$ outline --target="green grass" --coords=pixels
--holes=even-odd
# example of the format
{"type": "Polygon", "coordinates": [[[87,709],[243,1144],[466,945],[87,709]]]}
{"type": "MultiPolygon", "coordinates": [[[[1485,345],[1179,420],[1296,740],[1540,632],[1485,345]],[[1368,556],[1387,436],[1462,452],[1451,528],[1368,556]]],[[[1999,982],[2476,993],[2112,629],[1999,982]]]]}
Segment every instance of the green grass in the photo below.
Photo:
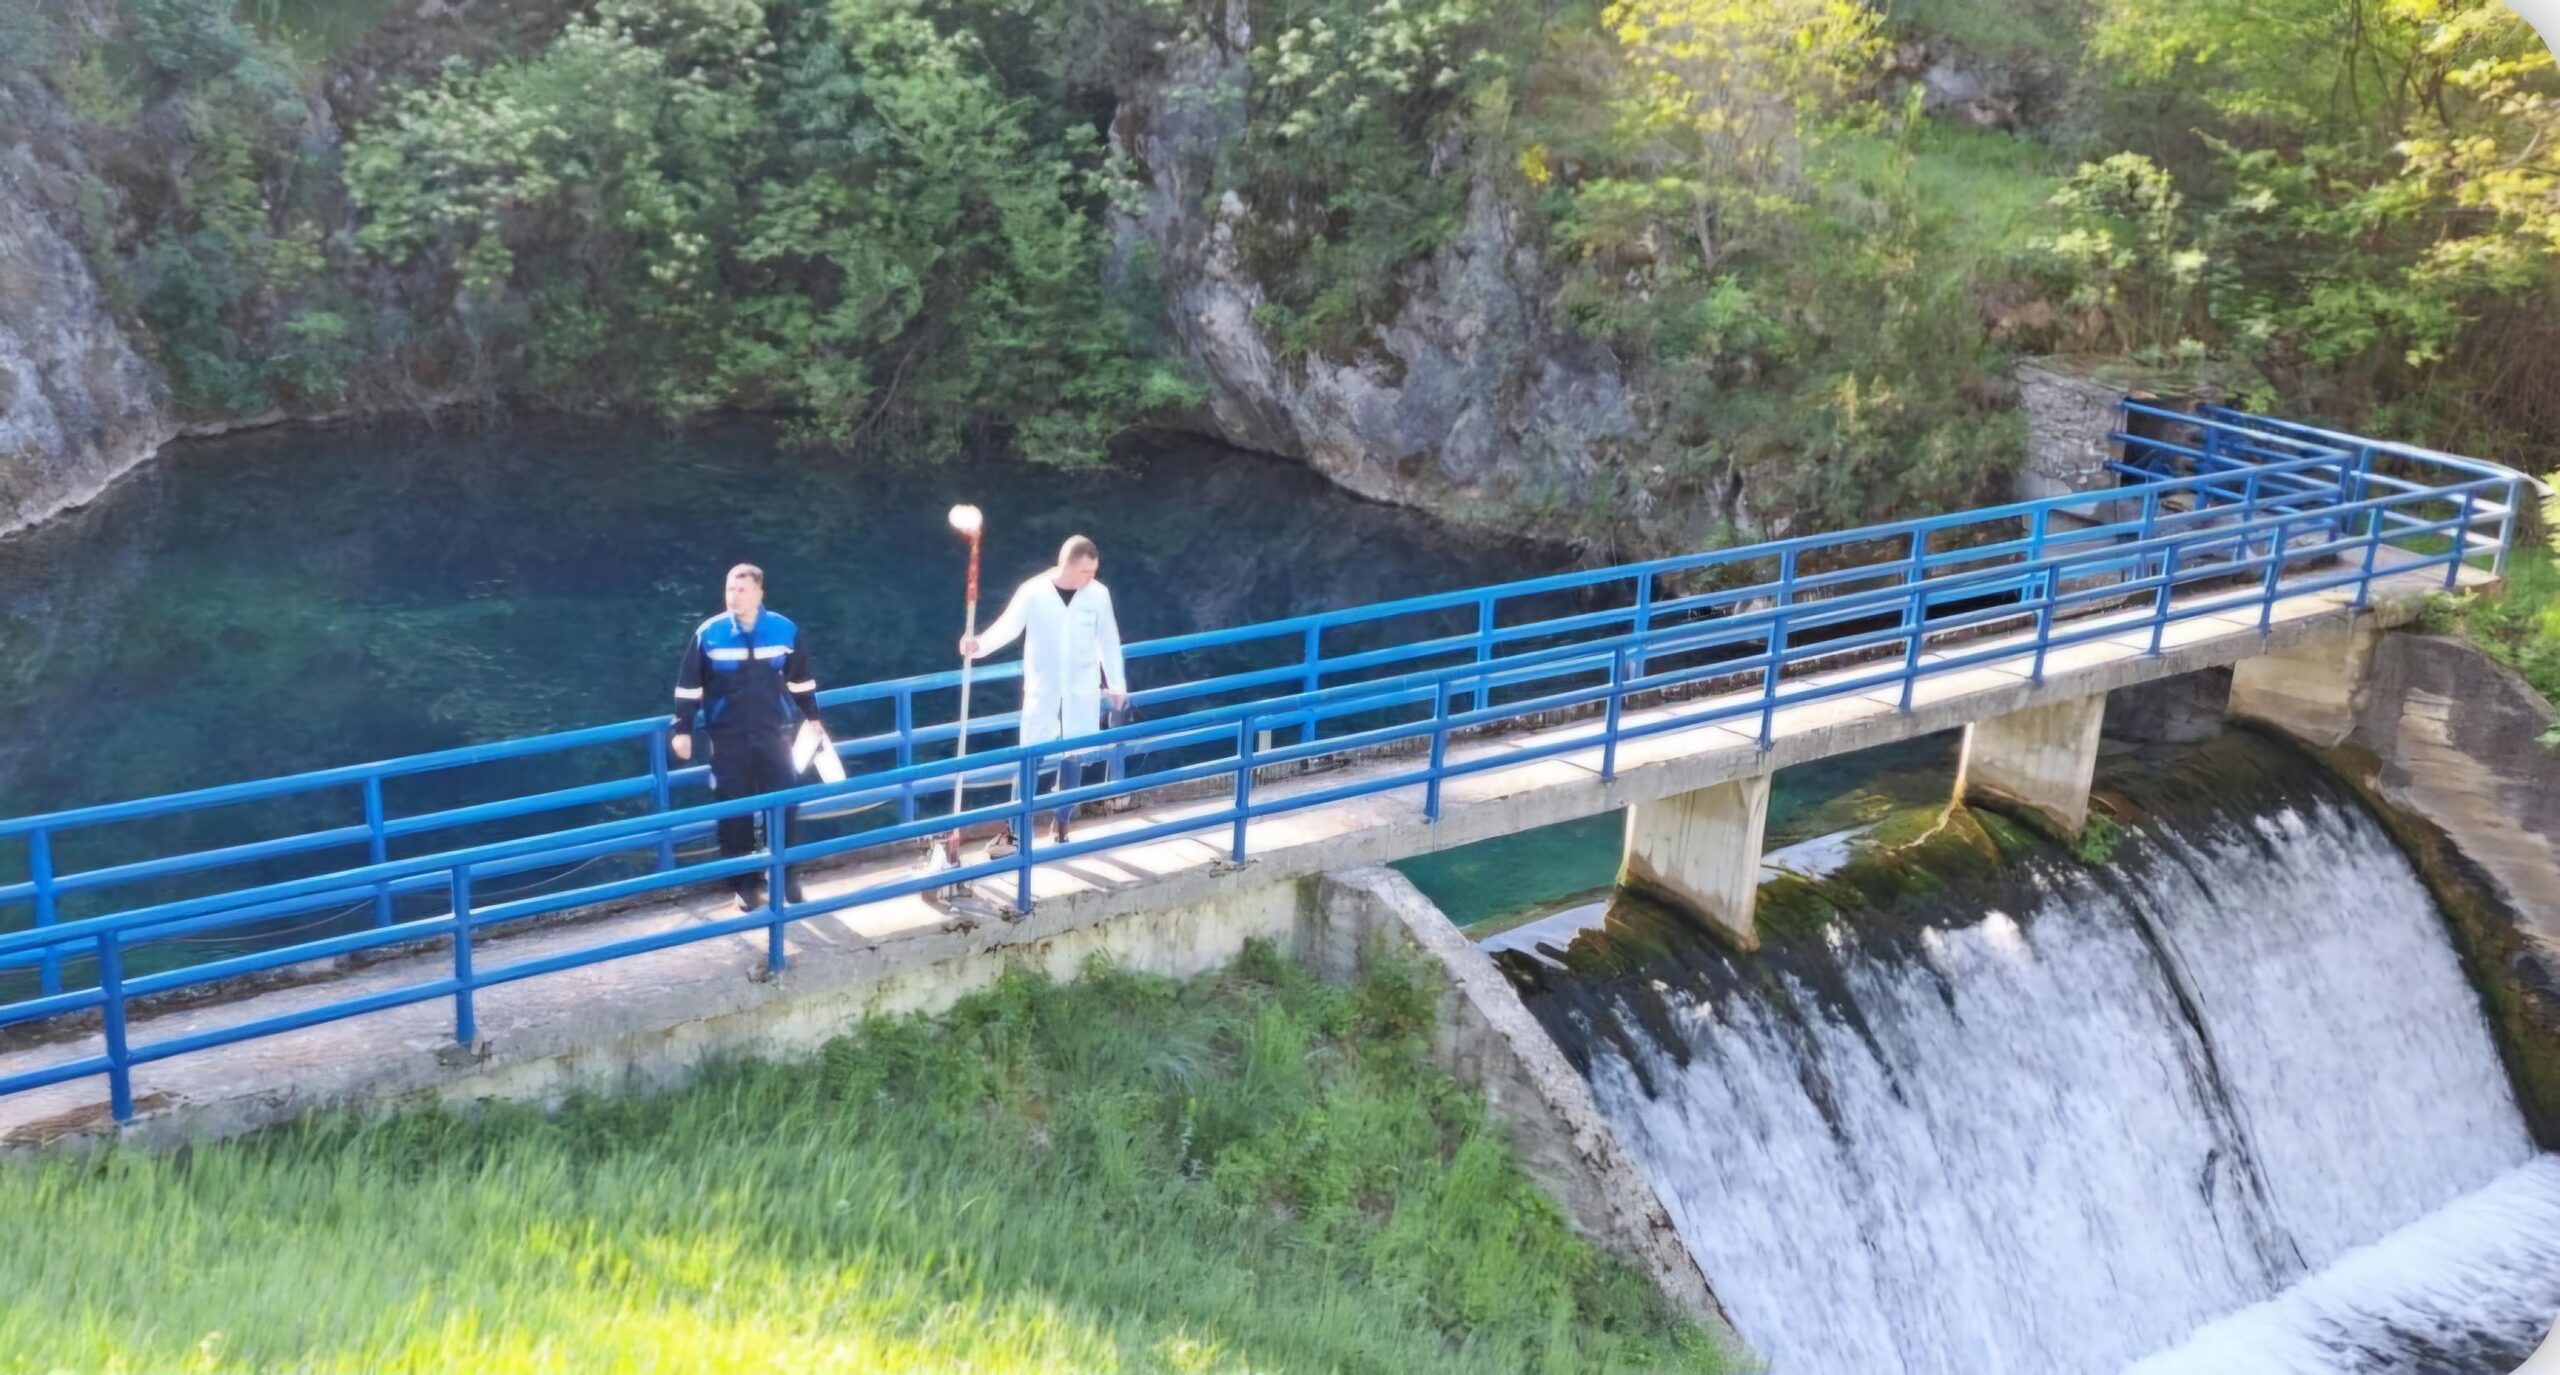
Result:
{"type": "Polygon", "coordinates": [[[361,1121],[336,1116],[172,1157],[121,1151],[0,1169],[0,1371],[618,1371],[1339,1372],[1714,1371],[1724,1363],[1706,1336],[1669,1314],[1645,1281],[1568,1232],[1551,1203],[1526,1182],[1470,1094],[1422,1059],[1434,992],[1419,966],[1393,966],[1350,990],[1323,986],[1260,947],[1222,977],[1180,983],[1097,968],[1075,986],[1017,977],[939,1019],[865,1023],[808,1064],[729,1064],[665,1095],[581,1099],[550,1115],[513,1105],[361,1121]]]}
{"type": "Polygon", "coordinates": [[[2560,555],[2544,543],[2520,539],[2509,556],[2504,589],[2495,596],[2457,598],[2444,608],[2448,620],[2460,628],[2492,657],[2521,673],[2543,696],[2560,706],[2560,555]]]}
{"type": "MultiPolygon", "coordinates": [[[[1994,259],[2014,253],[2054,227],[2049,200],[2068,170],[2068,163],[2049,146],[2003,133],[1928,123],[1912,132],[1909,174],[1912,195],[1945,234],[1945,250],[1956,260],[1994,259]]],[[[1898,153],[1894,140],[1871,132],[1841,131],[1829,136],[1813,151],[1819,165],[1872,186],[1885,180],[1898,153]]]]}

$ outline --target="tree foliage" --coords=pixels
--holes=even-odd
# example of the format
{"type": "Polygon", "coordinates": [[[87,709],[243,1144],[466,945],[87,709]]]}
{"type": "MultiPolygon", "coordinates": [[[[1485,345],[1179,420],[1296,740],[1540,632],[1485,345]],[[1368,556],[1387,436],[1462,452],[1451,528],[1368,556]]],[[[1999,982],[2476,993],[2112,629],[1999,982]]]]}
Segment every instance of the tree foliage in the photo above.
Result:
{"type": "Polygon", "coordinates": [[[1717,265],[1728,206],[1802,184],[1800,150],[1809,124],[1831,116],[1857,92],[1859,74],[1882,47],[1880,13],[1852,0],[1611,0],[1600,21],[1620,47],[1625,70],[1619,109],[1623,137],[1639,158],[1682,170],[1699,256],[1710,271],[1717,265]]]}
{"type": "Polygon", "coordinates": [[[974,33],[914,0],[766,6],[759,0],[605,0],[537,56],[463,69],[402,95],[350,150],[348,180],[366,219],[360,242],[388,262],[445,262],[474,313],[530,353],[535,381],[550,395],[652,407],[675,417],[734,402],[792,407],[808,436],[840,445],[875,439],[933,456],[949,452],[975,431],[999,427],[1036,460],[1087,463],[1129,422],[1192,396],[1174,370],[1135,355],[1128,303],[1103,289],[1098,140],[1079,125],[1043,137],[1033,104],[1003,90],[974,33]]]}
{"type": "Polygon", "coordinates": [[[1946,0],[1888,7],[1828,0],[1036,0],[597,0],[556,31],[488,58],[402,72],[339,116],[343,146],[314,119],[322,75],[242,22],[230,0],[118,0],[100,33],[12,17],[0,33],[85,118],[123,138],[183,130],[183,156],[118,162],[124,222],[95,246],[193,412],[305,409],[385,385],[682,416],[732,404],[785,410],[808,439],[936,455],[988,435],[1050,462],[1093,462],[1115,435],[1199,397],[1162,340],[1148,256],[1113,251],[1106,211],[1137,206],[1147,172],[1101,136],[1142,90],[1172,117],[1225,132],[1207,183],[1179,186],[1214,206],[1263,298],[1257,319],[1283,359],[1360,357],[1423,284],[1475,291],[1498,272],[1534,314],[1610,354],[1635,401],[1640,434],[1583,458],[1618,489],[1599,523],[1630,507],[1700,507],[1747,525],[1846,521],[1990,494],[2021,442],[2003,374],[2018,353],[2079,349],[2209,365],[2287,409],[2546,466],[2560,418],[2560,83],[2549,54],[2498,0],[1946,0]],[[1929,112],[1911,46],[2057,72],[2039,128],[1969,132],[1929,112]]]}
{"type": "MultiPolygon", "coordinates": [[[[2108,0],[2093,45],[2129,84],[2177,85],[2201,99],[2206,114],[2186,166],[2147,172],[2172,204],[2142,230],[2147,244],[2178,240],[2174,252],[2139,252],[2128,262],[2074,254],[2088,239],[2057,238],[2057,256],[2109,305],[2087,333],[2139,350],[2210,349],[2256,365],[2294,408],[2377,415],[2380,423],[2422,430],[2445,442],[2500,443],[2560,415],[2560,366],[2551,363],[2560,298],[2560,85],[2549,49],[2499,0],[2108,0]]],[[[2075,217],[2094,208],[2085,200],[2063,205],[2075,217]]],[[[2075,186],[2107,175],[2088,168],[2075,186]]]]}

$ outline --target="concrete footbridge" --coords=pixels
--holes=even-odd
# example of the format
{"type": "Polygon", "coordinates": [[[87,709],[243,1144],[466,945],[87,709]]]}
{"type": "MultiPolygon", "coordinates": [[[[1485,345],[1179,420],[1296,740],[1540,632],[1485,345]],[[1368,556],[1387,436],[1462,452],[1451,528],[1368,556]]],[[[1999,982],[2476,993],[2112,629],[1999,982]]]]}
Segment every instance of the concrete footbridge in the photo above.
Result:
{"type": "Polygon", "coordinates": [[[2500,575],[2528,480],[2496,465],[2219,408],[2180,410],[2123,401],[2070,489],[2017,504],[1372,605],[1132,646],[1139,721],[1078,739],[1017,746],[1007,717],[977,720],[959,757],[954,673],[866,684],[822,695],[849,778],[733,802],[706,802],[707,772],[672,762],[663,718],[0,821],[0,858],[16,851],[26,878],[1,886],[0,1143],[23,1145],[157,1124],[170,1133],[236,1131],[316,1106],[402,1096],[538,1095],[609,1072],[661,1072],[722,1048],[811,1046],[853,1013],[937,1006],[1024,960],[1066,974],[1097,953],[1173,973],[1214,966],[1254,936],[1305,941],[1306,879],[1608,811],[1626,812],[1623,878],[1675,900],[1748,945],[1771,777],[1778,768],[1960,726],[1968,729],[1960,789],[2023,809],[2066,838],[2083,827],[2107,693],[2205,667],[2236,665],[2235,693],[2304,696],[2330,691],[2347,632],[2500,575]],[[790,804],[837,819],[822,836],[732,860],[686,855],[719,818],[762,812],[771,838],[790,804]],[[1031,825],[1030,781],[1065,755],[1107,762],[1102,780],[1037,799],[1093,813],[1061,844],[1031,825]],[[502,792],[466,806],[401,812],[403,780],[473,769],[503,774],[502,792]],[[1010,822],[1019,851],[936,871],[924,859],[933,836],[1010,822]],[[162,840],[141,859],[74,868],[63,843],[107,832],[162,840]],[[188,849],[193,820],[209,812],[277,818],[265,838],[188,849]],[[721,880],[767,876],[766,907],[739,915],[721,880]]]}

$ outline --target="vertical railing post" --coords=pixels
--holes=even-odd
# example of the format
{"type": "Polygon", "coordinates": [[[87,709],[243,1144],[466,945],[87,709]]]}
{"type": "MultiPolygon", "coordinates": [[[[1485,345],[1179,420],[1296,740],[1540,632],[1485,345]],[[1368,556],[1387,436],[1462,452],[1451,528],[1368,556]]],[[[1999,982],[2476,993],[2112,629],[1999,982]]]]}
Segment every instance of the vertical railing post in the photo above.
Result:
{"type": "Polygon", "coordinates": [[[776,805],[766,809],[768,868],[767,907],[772,919],[769,925],[767,962],[769,974],[780,974],[786,963],[787,895],[788,888],[787,869],[787,806],[776,805]]]}
{"type": "Polygon", "coordinates": [[[2491,570],[2493,575],[2502,576],[2506,570],[2509,554],[2516,533],[2520,504],[2524,500],[2521,478],[2510,478],[2504,493],[2504,510],[2500,521],[2491,570]]]}
{"type": "Polygon", "coordinates": [[[2356,594],[2353,605],[2358,610],[2365,608],[2370,601],[2370,591],[2382,543],[2384,507],[2376,506],[2367,511],[2366,536],[2356,594]]]}
{"type": "Polygon", "coordinates": [[[2181,546],[2173,543],[2163,551],[2161,581],[2155,598],[2148,655],[2157,658],[2163,652],[2163,640],[2173,601],[2177,570],[2181,546]]]}
{"type": "MultiPolygon", "coordinates": [[[[672,722],[661,722],[652,733],[649,744],[649,762],[651,774],[651,806],[653,814],[662,816],[671,810],[670,744],[674,729],[672,722]]],[[[670,872],[675,866],[673,829],[661,830],[656,849],[656,867],[659,872],[670,872]]]]}
{"type": "Polygon", "coordinates": [[[1759,739],[1759,748],[1764,752],[1772,748],[1774,737],[1774,715],[1782,666],[1786,650],[1788,608],[1782,606],[1775,611],[1766,638],[1768,660],[1765,666],[1759,739]]]}
{"type": "Polygon", "coordinates": [[[1903,616],[1906,626],[1903,673],[1897,710],[1906,713],[1912,710],[1925,633],[1926,608],[1925,601],[1927,590],[1923,583],[1915,582],[1908,587],[1903,616]]]}
{"type": "Polygon", "coordinates": [[[2220,466],[2219,453],[2220,429],[2210,422],[2198,421],[2200,459],[2197,466],[2199,474],[2205,478],[2205,485],[2198,490],[2209,500],[2220,495],[2214,481],[2215,474],[2220,466]]]}
{"type": "Polygon", "coordinates": [[[2248,531],[2257,516],[2261,471],[2253,466],[2244,479],[2241,525],[2242,532],[2237,541],[2233,556],[2235,560],[2249,557],[2251,537],[2248,531]]]}
{"type": "Polygon", "coordinates": [[[1613,651],[1608,696],[1606,700],[1601,771],[1603,783],[1614,780],[1616,755],[1629,663],[1630,648],[1621,646],[1613,651]]]}
{"type": "Polygon", "coordinates": [[[1903,679],[1900,688],[1898,711],[1908,712],[1913,706],[1916,679],[1925,631],[1926,607],[1926,563],[1928,531],[1925,527],[1912,532],[1904,583],[1907,594],[1901,616],[1905,642],[1903,679]]]}
{"type": "MultiPolygon", "coordinates": [[[[33,912],[35,925],[40,929],[56,925],[58,914],[50,831],[40,827],[29,833],[27,842],[30,879],[33,889],[33,912]]],[[[40,959],[40,990],[46,997],[61,993],[61,957],[58,947],[49,945],[43,948],[40,959]]]]}
{"type": "MultiPolygon", "coordinates": [[[[387,862],[387,842],[382,784],[380,775],[368,775],[363,785],[363,803],[368,836],[367,840],[369,863],[377,866],[387,862]]],[[[375,926],[388,926],[392,920],[391,896],[387,882],[377,882],[374,886],[373,910],[375,926]]]]}
{"type": "Polygon", "coordinates": [[[455,1038],[460,1045],[469,1046],[476,1041],[476,1015],[474,1003],[472,865],[458,864],[450,871],[451,910],[455,928],[453,940],[456,1018],[455,1038]]]}
{"type": "Polygon", "coordinates": [[[2136,537],[2137,550],[2134,579],[2139,580],[2147,576],[2156,556],[2150,545],[2157,537],[2157,529],[2160,512],[2160,494],[2156,485],[2146,485],[2142,499],[2136,537]]]}
{"type": "Polygon", "coordinates": [[[1248,715],[1238,722],[1236,766],[1233,800],[1234,811],[1230,858],[1237,866],[1245,863],[1250,812],[1253,765],[1257,721],[1252,715],[1248,715]]]}
{"type": "MultiPolygon", "coordinates": [[[[1926,582],[1927,544],[1930,532],[1925,528],[1912,531],[1904,582],[1905,587],[1918,587],[1926,582]]],[[[1920,628],[1917,618],[1907,618],[1905,629],[1916,634],[1920,628]]]]}
{"type": "Polygon", "coordinates": [[[1431,738],[1424,810],[1426,821],[1436,823],[1440,816],[1442,788],[1442,771],[1445,765],[1449,728],[1448,722],[1450,691],[1446,677],[1435,682],[1433,718],[1434,728],[1431,738]]]}
{"type": "MultiPolygon", "coordinates": [[[[2360,444],[2355,447],[2353,463],[2343,467],[2341,478],[2341,504],[2351,506],[2363,501],[2367,495],[2372,458],[2371,446],[2360,444]]],[[[2335,523],[2334,539],[2343,540],[2353,533],[2351,527],[2352,515],[2341,515],[2335,523]]]]}
{"type": "MultiPolygon", "coordinates": [[[[2046,649],[2052,623],[2053,601],[2058,586],[2051,569],[2039,569],[2032,575],[2028,586],[2038,601],[2035,614],[2036,640],[2031,672],[2031,682],[2041,683],[2046,649]]],[[[2049,532],[2051,507],[2037,506],[2032,517],[2027,563],[2032,567],[2042,563],[2049,532]]]]}
{"type": "Polygon", "coordinates": [[[2042,684],[2055,614],[2059,583],[2058,570],[2048,568],[2040,571],[2031,582],[2038,600],[2035,618],[2036,634],[2034,653],[2032,658],[2030,682],[2042,684]]]}
{"type": "Polygon", "coordinates": [[[2453,532],[2454,540],[2443,584],[2449,591],[2459,586],[2459,575],[2465,565],[2468,553],[2469,531],[2475,504],[2475,488],[2467,484],[2462,494],[2458,521],[2453,532]]]}
{"type": "MultiPolygon", "coordinates": [[[[897,736],[896,767],[903,772],[914,765],[914,713],[912,692],[902,688],[894,697],[894,729],[897,736]]],[[[917,812],[916,787],[914,780],[910,779],[900,785],[899,816],[902,824],[914,822],[917,812]]]]}
{"type": "MultiPolygon", "coordinates": [[[[1480,666],[1488,664],[1492,656],[1495,621],[1495,603],[1492,595],[1488,594],[1479,598],[1478,634],[1475,661],[1480,666]]],[[[1489,704],[1490,674],[1479,678],[1473,693],[1473,710],[1482,710],[1489,704]]]]}
{"type": "Polygon", "coordinates": [[[1304,720],[1301,735],[1301,743],[1312,744],[1316,739],[1319,728],[1319,719],[1313,696],[1321,689],[1321,625],[1310,625],[1304,631],[1302,689],[1311,699],[1304,720]]]}
{"type": "Polygon", "coordinates": [[[97,937],[100,990],[103,996],[102,1023],[113,1119],[120,1124],[132,1122],[134,1110],[119,932],[110,930],[97,937]]]}
{"type": "Polygon", "coordinates": [[[1656,574],[1650,570],[1638,575],[1634,614],[1632,622],[1634,644],[1632,661],[1633,677],[1642,677],[1645,671],[1646,647],[1650,634],[1656,574]]]}
{"type": "Polygon", "coordinates": [[[2259,629],[2262,634],[2270,633],[2272,624],[2272,610],[2278,598],[2286,551],[2289,546],[2291,527],[2288,519],[2279,517],[2263,583],[2260,622],[2259,629]]]}
{"type": "Polygon", "coordinates": [[[1027,918],[1033,907],[1033,852],[1036,828],[1036,793],[1039,770],[1039,752],[1035,749],[1020,760],[1017,775],[1017,800],[1013,818],[1017,841],[1015,859],[1017,871],[1016,911],[1027,918]]]}

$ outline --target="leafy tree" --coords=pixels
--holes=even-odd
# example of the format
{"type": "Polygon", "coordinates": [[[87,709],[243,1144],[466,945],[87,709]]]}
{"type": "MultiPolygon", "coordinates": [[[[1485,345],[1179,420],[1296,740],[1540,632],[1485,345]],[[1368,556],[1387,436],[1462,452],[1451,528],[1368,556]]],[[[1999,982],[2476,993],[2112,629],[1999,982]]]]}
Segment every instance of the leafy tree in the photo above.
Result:
{"type": "Polygon", "coordinates": [[[447,264],[482,317],[525,332],[536,380],[553,393],[651,406],[673,417],[737,403],[791,407],[805,437],[835,444],[882,441],[946,455],[979,429],[1004,428],[1024,454],[1048,462],[1089,463],[1128,424],[1193,396],[1176,372],[1138,357],[1126,308],[1103,294],[1101,233],[1089,202],[1098,190],[1099,142],[1084,125],[1038,136],[1035,104],[1004,92],[974,33],[916,0],[854,0],[768,8],[757,0],[606,0],[533,58],[462,70],[401,96],[349,153],[349,182],[366,216],[361,243],[394,264],[426,257],[447,264]]]}
{"type": "Polygon", "coordinates": [[[2182,172],[2186,208],[2165,233],[2188,247],[2129,262],[2084,260],[2080,297],[2096,291],[2118,307],[2115,333],[2132,344],[2173,345],[2194,324],[2206,344],[2262,367],[2289,404],[2491,445],[2536,423],[2560,413],[2560,365],[2553,365],[2560,272],[2560,86],[2548,48],[2498,0],[2249,0],[2108,0],[2094,48],[2132,83],[2179,83],[2200,94],[2213,115],[2197,161],[2182,172]],[[2207,318],[2159,310],[2201,275],[2207,318]]]}
{"type": "Polygon", "coordinates": [[[1808,120],[1824,118],[1854,93],[1857,72],[1881,49],[1881,17],[1857,0],[1612,0],[1600,22],[1621,46],[1628,75],[1620,116],[1632,141],[1662,145],[1649,161],[1685,167],[1693,205],[1690,227],[1703,265],[1712,271],[1720,262],[1723,223],[1733,205],[1800,179],[1800,150],[1808,120]]]}

